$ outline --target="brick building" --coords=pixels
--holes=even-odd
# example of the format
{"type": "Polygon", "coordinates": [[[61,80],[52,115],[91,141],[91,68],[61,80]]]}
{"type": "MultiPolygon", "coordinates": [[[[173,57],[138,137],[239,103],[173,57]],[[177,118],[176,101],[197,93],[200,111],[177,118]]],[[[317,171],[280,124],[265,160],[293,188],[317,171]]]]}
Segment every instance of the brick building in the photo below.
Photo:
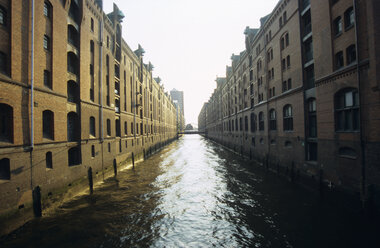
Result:
{"type": "Polygon", "coordinates": [[[161,146],[177,136],[177,111],[170,97],[164,90],[163,86],[152,77],[153,65],[143,61],[144,50],[140,47],[134,52],[123,39],[121,25],[124,15],[115,4],[112,13],[104,14],[101,0],[55,0],[35,1],[34,15],[32,9],[32,1],[22,1],[0,0],[0,174],[0,216],[4,216],[11,211],[24,208],[31,202],[32,190],[38,185],[41,189],[42,197],[50,196],[84,178],[87,174],[87,170],[91,165],[95,179],[101,179],[113,167],[130,160],[132,155],[137,157],[161,146]]]}
{"type": "Polygon", "coordinates": [[[238,152],[262,161],[271,169],[289,174],[293,179],[317,185],[328,184],[331,188],[348,192],[364,202],[374,201],[380,206],[380,157],[378,152],[380,148],[380,119],[379,64],[380,18],[377,14],[380,9],[380,3],[375,0],[332,0],[328,1],[308,0],[281,0],[269,15],[261,18],[261,26],[257,29],[246,28],[245,33],[246,50],[237,55],[231,55],[232,65],[226,67],[226,76],[223,80],[217,79],[217,87],[207,103],[203,107],[199,116],[199,130],[205,130],[208,137],[230,147],[238,152]]]}

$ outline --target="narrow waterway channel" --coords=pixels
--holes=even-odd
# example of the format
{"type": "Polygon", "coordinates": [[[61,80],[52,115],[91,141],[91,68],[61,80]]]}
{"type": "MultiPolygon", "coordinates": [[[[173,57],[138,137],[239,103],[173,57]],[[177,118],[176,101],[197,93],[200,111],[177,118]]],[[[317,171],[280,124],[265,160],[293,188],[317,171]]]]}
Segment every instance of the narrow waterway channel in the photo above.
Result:
{"type": "Polygon", "coordinates": [[[319,199],[318,194],[311,192],[291,183],[285,178],[266,171],[247,159],[242,158],[220,146],[209,141],[198,135],[188,135],[171,144],[145,161],[138,164],[134,170],[130,169],[119,172],[117,178],[109,178],[103,184],[96,188],[92,196],[79,196],[59,208],[54,214],[33,220],[18,230],[0,240],[0,247],[375,247],[379,238],[375,236],[375,227],[365,221],[361,215],[342,204],[333,204],[319,199]]]}

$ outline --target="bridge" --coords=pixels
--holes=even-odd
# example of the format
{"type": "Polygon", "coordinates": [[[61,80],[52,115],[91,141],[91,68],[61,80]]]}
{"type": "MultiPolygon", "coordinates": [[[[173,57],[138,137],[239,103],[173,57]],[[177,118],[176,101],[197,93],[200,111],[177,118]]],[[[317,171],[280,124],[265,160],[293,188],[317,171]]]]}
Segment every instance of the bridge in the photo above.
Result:
{"type": "Polygon", "coordinates": [[[179,134],[205,134],[204,130],[202,133],[202,131],[194,130],[186,130],[182,132],[179,132],[179,134]]]}

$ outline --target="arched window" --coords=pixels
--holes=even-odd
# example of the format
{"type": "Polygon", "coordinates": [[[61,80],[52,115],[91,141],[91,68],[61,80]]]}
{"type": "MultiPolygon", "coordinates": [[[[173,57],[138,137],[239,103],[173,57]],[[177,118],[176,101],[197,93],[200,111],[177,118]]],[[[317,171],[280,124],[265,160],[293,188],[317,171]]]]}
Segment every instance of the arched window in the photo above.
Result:
{"type": "MultiPolygon", "coordinates": [[[[78,115],[74,112],[70,112],[67,116],[67,140],[70,142],[76,141],[80,140],[80,134],[79,119],[78,115]]],[[[91,119],[90,122],[91,124],[91,119]]]]}
{"type": "Polygon", "coordinates": [[[251,126],[251,131],[252,133],[256,132],[257,128],[257,124],[256,123],[257,119],[255,114],[253,113],[251,113],[250,118],[251,124],[250,122],[251,126]]]}
{"type": "Polygon", "coordinates": [[[68,150],[68,165],[71,166],[79,165],[81,162],[81,153],[80,148],[78,145],[77,147],[73,147],[68,150]]]}
{"type": "Polygon", "coordinates": [[[263,126],[265,125],[264,122],[264,114],[265,113],[261,112],[259,114],[259,131],[263,131],[265,127],[263,126]]]}
{"type": "Polygon", "coordinates": [[[91,136],[96,137],[96,130],[95,123],[95,119],[92,115],[90,118],[90,135],[93,135],[91,136]]]}
{"type": "Polygon", "coordinates": [[[45,110],[44,112],[43,110],[43,138],[54,140],[54,114],[53,112],[49,110],[45,110]]]}
{"type": "Polygon", "coordinates": [[[52,155],[52,151],[51,153],[50,151],[46,153],[45,158],[46,164],[46,168],[52,169],[53,168],[52,155]]]}
{"type": "Polygon", "coordinates": [[[10,167],[10,160],[8,158],[4,158],[0,160],[0,180],[10,180],[11,176],[10,167]]]}
{"type": "Polygon", "coordinates": [[[285,105],[283,109],[283,130],[286,131],[292,131],[293,129],[293,123],[292,106],[290,105],[285,105]]]}
{"type": "Polygon", "coordinates": [[[74,46],[74,47],[78,47],[78,37],[79,37],[77,29],[72,25],[68,25],[68,43],[74,46]]]}
{"type": "Polygon", "coordinates": [[[80,12],[79,8],[77,4],[77,1],[71,1],[70,7],[69,10],[69,16],[72,20],[78,24],[79,24],[80,16],[80,12]]]}
{"type": "Polygon", "coordinates": [[[273,109],[272,108],[269,112],[269,122],[270,130],[275,130],[277,129],[276,118],[276,111],[273,109]]]}
{"type": "Polygon", "coordinates": [[[69,102],[78,103],[79,101],[79,95],[78,91],[79,91],[77,83],[71,80],[67,82],[67,94],[68,100],[69,102]]]}
{"type": "Polygon", "coordinates": [[[6,104],[0,104],[0,141],[7,142],[13,142],[13,108],[10,106],[6,104]]]}
{"type": "Polygon", "coordinates": [[[76,75],[78,74],[78,57],[72,52],[68,52],[67,55],[67,68],[68,72],[70,72],[76,75]]]}
{"type": "Polygon", "coordinates": [[[359,123],[360,119],[359,114],[359,97],[357,89],[353,88],[347,88],[349,89],[344,89],[338,92],[335,96],[335,111],[336,127],[336,131],[359,131],[359,123]]]}

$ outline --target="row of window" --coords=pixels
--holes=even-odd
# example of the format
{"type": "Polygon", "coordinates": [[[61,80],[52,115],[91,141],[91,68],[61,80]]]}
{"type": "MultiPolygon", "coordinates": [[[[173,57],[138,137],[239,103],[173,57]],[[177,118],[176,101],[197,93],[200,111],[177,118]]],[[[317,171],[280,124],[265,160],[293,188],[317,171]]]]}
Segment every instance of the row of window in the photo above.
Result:
{"type": "MultiPolygon", "coordinates": [[[[344,13],[344,24],[345,30],[347,30],[354,26],[355,20],[354,10],[353,7],[349,7],[344,13]]],[[[335,36],[339,36],[343,31],[343,20],[341,16],[336,17],[333,22],[334,28],[334,34],[335,36]]]]}
{"type": "MultiPolygon", "coordinates": [[[[293,120],[292,105],[285,105],[283,109],[283,131],[293,131],[293,120]]],[[[243,120],[241,117],[239,120],[237,119],[225,123],[225,129],[229,131],[243,131],[243,120]]],[[[277,125],[276,112],[273,108],[269,112],[269,130],[277,130],[277,125]]],[[[251,128],[250,132],[257,132],[257,118],[255,113],[251,113],[250,118],[251,128]]],[[[264,113],[260,112],[258,116],[258,130],[263,132],[265,128],[264,113]]],[[[246,115],[244,118],[244,131],[248,131],[248,118],[246,115]]]]}
{"type": "MultiPolygon", "coordinates": [[[[357,89],[353,88],[347,88],[337,92],[334,98],[335,114],[335,130],[338,131],[350,132],[355,131],[359,131],[360,126],[359,105],[359,95],[357,89]]],[[[316,102],[314,98],[309,99],[307,104],[308,114],[307,116],[308,130],[307,136],[313,138],[317,136],[316,109],[316,102]]],[[[283,107],[283,131],[293,131],[293,115],[292,106],[288,104],[283,107]]],[[[240,119],[231,120],[224,123],[224,129],[228,131],[243,131],[243,121],[241,117],[240,119]]],[[[277,115],[275,110],[271,109],[269,112],[269,130],[277,130],[277,115]]],[[[264,113],[260,112],[258,117],[259,131],[263,131],[265,126],[264,117],[264,113]]],[[[251,113],[251,132],[255,132],[257,129],[257,121],[255,113],[251,113]]],[[[245,127],[244,131],[248,131],[248,118],[246,115],[244,118],[245,127]]],[[[259,101],[261,101],[262,94],[259,94],[259,101]]],[[[274,88],[272,88],[272,94],[274,94],[274,88]]],[[[284,83],[287,84],[286,80],[284,83]]]]}
{"type": "MultiPolygon", "coordinates": [[[[346,65],[349,65],[355,62],[356,60],[356,46],[353,44],[346,48],[346,65]]],[[[335,54],[335,68],[336,70],[341,68],[344,67],[344,56],[343,51],[340,51],[335,54]]]]}

